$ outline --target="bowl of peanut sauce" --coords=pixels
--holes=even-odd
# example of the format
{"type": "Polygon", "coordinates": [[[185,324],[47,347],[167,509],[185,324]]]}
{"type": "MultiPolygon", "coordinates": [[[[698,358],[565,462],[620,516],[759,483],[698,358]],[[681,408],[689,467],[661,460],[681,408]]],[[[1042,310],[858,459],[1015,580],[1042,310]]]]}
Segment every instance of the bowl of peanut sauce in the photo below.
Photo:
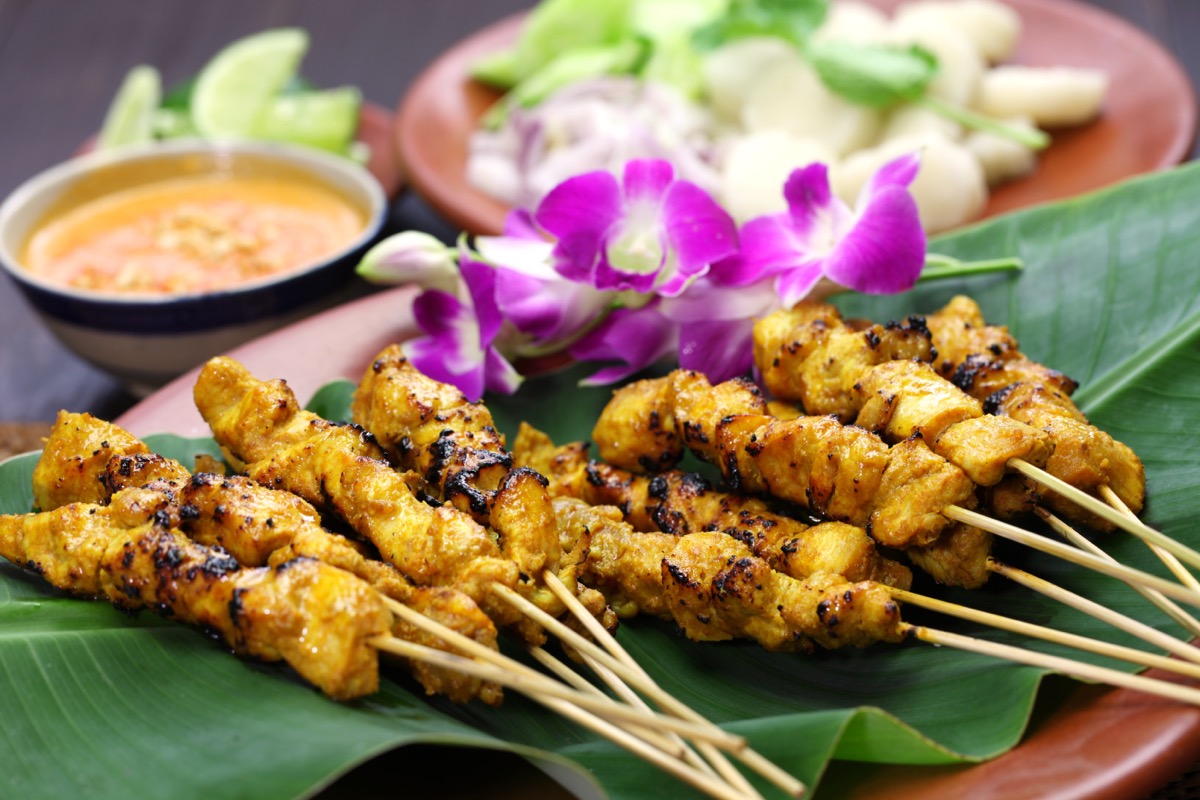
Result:
{"type": "Polygon", "coordinates": [[[54,334],[75,353],[120,378],[135,391],[150,391],[208,358],[348,297],[358,258],[380,233],[388,209],[385,191],[366,169],[348,159],[305,147],[273,143],[178,141],[82,155],[32,177],[0,204],[0,265],[54,334]]]}

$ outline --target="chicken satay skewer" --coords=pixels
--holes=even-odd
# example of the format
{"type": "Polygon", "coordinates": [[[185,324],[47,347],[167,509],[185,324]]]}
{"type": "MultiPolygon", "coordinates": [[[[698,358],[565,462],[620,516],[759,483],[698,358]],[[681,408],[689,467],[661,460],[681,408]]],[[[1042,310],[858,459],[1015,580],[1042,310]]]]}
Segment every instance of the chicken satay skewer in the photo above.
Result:
{"type": "MultiPolygon", "coordinates": [[[[351,409],[353,420],[372,433],[399,468],[419,471],[433,495],[472,514],[479,522],[494,526],[501,537],[521,534],[514,526],[559,531],[556,517],[545,489],[533,496],[526,490],[520,497],[504,488],[514,470],[514,463],[486,405],[470,402],[459,389],[425,376],[409,362],[398,345],[385,348],[366,369],[356,389],[351,409]],[[519,513],[513,515],[506,506],[516,503],[519,513]]],[[[591,614],[579,613],[583,607],[552,570],[546,569],[542,578],[561,602],[569,608],[596,639],[612,649],[615,641],[591,614]]],[[[701,743],[701,749],[726,780],[750,794],[755,791],[737,770],[713,746],[701,743]]],[[[641,702],[640,696],[623,683],[618,675],[592,660],[591,665],[613,691],[632,702],[641,702]]],[[[705,769],[709,765],[697,756],[696,761],[705,769]]],[[[702,721],[693,711],[691,718],[702,721]]]]}
{"type": "MultiPolygon", "coordinates": [[[[315,551],[306,543],[315,533],[332,540],[338,538],[319,529],[317,512],[299,498],[271,490],[240,478],[192,475],[178,462],[150,454],[143,443],[117,427],[86,415],[61,414],[48,440],[37,471],[46,476],[62,475],[64,465],[90,465],[80,469],[75,483],[49,478],[38,482],[38,492],[47,504],[66,501],[86,487],[103,487],[96,499],[106,499],[107,492],[117,491],[114,502],[126,508],[139,503],[151,511],[174,508],[174,513],[204,538],[230,546],[240,559],[264,564],[283,549],[328,557],[328,546],[315,551]],[[148,482],[161,488],[156,491],[122,487],[139,487],[148,482]],[[108,444],[97,449],[91,446],[99,440],[108,444]],[[51,498],[50,486],[58,487],[51,498]]],[[[388,579],[390,565],[380,562],[355,561],[350,568],[379,587],[396,615],[427,631],[433,623],[419,625],[426,616],[388,596],[397,581],[388,579]]],[[[493,636],[487,638],[490,647],[481,646],[477,637],[456,636],[456,640],[471,642],[472,653],[488,652],[496,655],[493,636]]],[[[344,548],[337,560],[344,563],[350,548],[344,548]]],[[[506,665],[520,664],[506,659],[506,665]]]]}
{"type": "MultiPolygon", "coordinates": [[[[1132,588],[1161,610],[1174,621],[1195,636],[1200,636],[1200,621],[1171,600],[1155,590],[1135,584],[1131,584],[1132,588]]],[[[1044,509],[1037,509],[1038,516],[1054,530],[1075,546],[1102,558],[1115,562],[1114,558],[1075,530],[1064,521],[1044,509]]],[[[1184,586],[1195,591],[1200,591],[1200,586],[1181,579],[1180,572],[1175,572],[1176,577],[1180,579],[1184,586]]],[[[1182,576],[1192,577],[1185,569],[1182,576]]]]}
{"type": "MultiPolygon", "coordinates": [[[[1099,486],[1097,493],[1117,509],[1124,508],[1126,513],[1111,510],[1099,500],[1057,476],[1049,473],[1015,455],[1006,462],[1009,468],[1054,491],[1115,526],[1129,530],[1147,542],[1165,561],[1175,574],[1194,591],[1200,591],[1200,585],[1179,563],[1174,554],[1182,554],[1195,564],[1200,559],[1200,554],[1144,525],[1128,508],[1118,494],[1106,483],[1099,486]]],[[[921,369],[911,365],[893,364],[857,367],[853,365],[842,370],[868,376],[864,378],[880,396],[886,396],[889,404],[906,393],[918,398],[912,403],[915,407],[924,399],[921,394],[932,397],[943,391],[950,394],[948,406],[952,406],[955,397],[967,398],[960,388],[946,381],[930,368],[921,369]],[[912,387],[897,388],[896,384],[915,374],[916,383],[912,387]],[[870,374],[876,370],[900,380],[879,381],[870,374]]],[[[811,347],[813,351],[800,362],[800,368],[806,368],[810,360],[822,355],[825,350],[847,352],[869,362],[870,358],[846,346],[846,342],[856,343],[867,335],[841,326],[835,311],[830,310],[820,318],[821,325],[808,323],[797,326],[788,335],[789,347],[811,347]],[[831,325],[830,318],[837,324],[831,325]]],[[[862,393],[856,383],[854,392],[847,392],[845,401],[839,410],[844,412],[861,410],[862,393]]],[[[1172,609],[1163,608],[1174,618],[1182,622],[1192,631],[1200,630],[1200,624],[1176,607],[1172,609]]],[[[1014,345],[1005,334],[1000,352],[1010,352],[1014,345]]],[[[1133,483],[1125,489],[1140,501],[1142,493],[1133,483]]],[[[775,384],[791,389],[785,377],[773,374],[775,384]]],[[[803,316],[815,313],[821,307],[813,307],[802,311],[798,310],[789,313],[803,316]]],[[[909,425],[924,432],[923,418],[914,418],[909,425]]],[[[764,323],[763,330],[770,335],[772,319],[764,323]]],[[[967,414],[976,409],[968,403],[960,414],[967,414]]],[[[947,325],[935,323],[934,327],[950,335],[946,329],[947,325]]],[[[1118,455],[1126,451],[1113,443],[1113,452],[1118,455]]],[[[931,409],[927,416],[934,419],[939,411],[931,409]]],[[[788,312],[780,312],[780,319],[791,319],[788,312]]],[[[890,327],[886,332],[895,337],[898,330],[890,327]]],[[[943,369],[954,367],[943,359],[943,369]]],[[[943,430],[950,431],[955,427],[953,423],[943,430]]],[[[937,439],[941,434],[935,430],[933,438],[937,439]]],[[[984,409],[981,405],[977,410],[981,413],[984,409]]],[[[867,400],[868,405],[877,398],[867,400]]],[[[994,375],[987,380],[995,381],[994,375]]]]}
{"type": "MultiPolygon", "coordinates": [[[[202,545],[167,527],[166,515],[155,512],[147,523],[131,517],[131,509],[74,503],[46,513],[0,517],[0,552],[13,563],[36,569],[54,586],[86,597],[102,593],[125,610],[143,607],[217,631],[234,650],[268,660],[283,659],[333,699],[346,700],[374,692],[378,681],[377,659],[368,657],[362,647],[383,650],[512,686],[568,708],[568,717],[587,724],[583,709],[596,703],[539,673],[512,677],[501,671],[483,673],[461,668],[465,659],[394,637],[389,631],[391,618],[387,608],[401,609],[409,620],[421,617],[410,608],[387,598],[350,573],[304,556],[272,567],[245,568],[220,548],[202,545]],[[58,563],[62,553],[73,553],[69,563],[58,563]],[[322,664],[333,656],[337,664],[322,664]]],[[[715,735],[705,726],[690,726],[671,717],[651,718],[641,709],[618,707],[610,700],[600,704],[607,715],[654,727],[669,727],[707,738],[715,735]]],[[[475,651],[495,655],[494,650],[439,624],[437,633],[475,651]]],[[[722,732],[731,743],[739,740],[722,732]]],[[[615,738],[628,737],[618,729],[615,738]]],[[[613,738],[611,729],[600,732],[613,738]]]]}
{"type": "MultiPolygon", "coordinates": [[[[758,414],[738,414],[740,404],[761,407],[761,398],[745,384],[733,381],[700,392],[698,387],[708,382],[696,373],[677,372],[667,378],[643,381],[617,391],[597,425],[635,415],[641,428],[654,427],[671,448],[685,440],[700,457],[709,460],[784,499],[810,506],[811,488],[780,485],[781,475],[766,472],[767,467],[778,472],[786,466],[793,474],[804,458],[816,461],[804,448],[814,443],[822,448],[825,437],[843,435],[853,448],[865,443],[884,455],[891,453],[875,434],[860,428],[842,427],[829,417],[780,421],[758,414]],[[657,414],[673,416],[675,429],[641,419],[655,407],[635,404],[638,398],[649,394],[668,407],[657,414]],[[680,381],[686,393],[681,401],[672,381],[680,381]],[[809,428],[824,432],[821,439],[814,440],[809,428]]],[[[1196,604],[1198,594],[1128,567],[1116,566],[1018,527],[978,513],[956,503],[946,503],[947,493],[938,491],[928,497],[917,522],[928,526],[930,517],[944,525],[948,519],[1025,544],[1126,581],[1140,582],[1184,602],[1196,604]]],[[[967,498],[966,487],[974,488],[974,483],[955,466],[918,443],[901,452],[935,461],[942,473],[950,470],[956,494],[967,498]]],[[[888,509],[888,497],[902,498],[909,487],[895,483],[882,500],[849,496],[888,509]]],[[[852,492],[863,491],[866,463],[857,462],[852,492]]],[[[850,513],[865,515],[862,509],[846,505],[844,497],[841,504],[850,513]]],[[[842,468],[831,450],[827,464],[842,468]]],[[[811,475],[827,467],[824,463],[811,465],[811,475]]],[[[876,522],[875,512],[871,512],[870,522],[876,522]]],[[[908,517],[896,517],[907,525],[908,517]]],[[[878,525],[871,530],[879,538],[878,525]]]]}
{"type": "MultiPolygon", "coordinates": [[[[317,496],[346,481],[345,475],[328,474],[319,464],[320,452],[313,452],[317,447],[309,444],[314,425],[319,433],[330,430],[328,424],[298,410],[290,391],[277,382],[255,382],[236,363],[217,358],[204,369],[196,388],[197,403],[226,449],[263,453],[262,443],[278,439],[275,445],[292,446],[290,451],[297,459],[290,464],[303,466],[298,475],[289,469],[289,457],[268,456],[269,462],[249,464],[249,471],[261,479],[265,478],[317,496]],[[256,409],[253,401],[264,398],[272,400],[256,409]],[[263,412],[270,415],[267,420],[259,417],[263,412]],[[248,421],[244,428],[241,419],[248,421]]],[[[383,463],[360,457],[340,458],[337,447],[324,451],[346,469],[366,469],[374,480],[383,481],[392,469],[383,463]]],[[[356,506],[360,498],[344,491],[337,494],[334,503],[361,523],[365,518],[356,506]]],[[[484,580],[474,583],[478,595],[494,594],[501,588],[508,588],[508,582],[484,580]]],[[[492,603],[488,610],[499,610],[492,603]]]]}
{"type": "Polygon", "coordinates": [[[244,568],[223,550],[198,544],[171,527],[165,514],[153,514],[148,518],[93,504],[70,504],[44,513],[0,516],[0,554],[14,564],[38,573],[54,587],[84,598],[105,597],[122,610],[152,609],[160,615],[204,627],[219,637],[235,652],[268,661],[283,661],[332,699],[347,700],[373,693],[378,688],[378,657],[365,642],[377,635],[388,635],[392,618],[375,591],[349,573],[311,559],[297,559],[274,567],[244,568]]]}
{"type": "MultiPolygon", "coordinates": [[[[922,324],[873,326],[865,331],[849,328],[832,306],[809,304],[774,313],[755,324],[755,360],[769,389],[785,400],[800,400],[811,414],[818,407],[888,436],[893,442],[919,432],[930,447],[966,468],[961,458],[977,459],[975,452],[1025,428],[1026,448],[1038,444],[1030,434],[1035,432],[1054,444],[1062,437],[1071,442],[1085,430],[1095,431],[1065,397],[1054,404],[1061,415],[1070,403],[1070,421],[1058,420],[1060,428],[1034,416],[1023,422],[1010,416],[988,416],[977,392],[973,397],[924,362],[939,358],[943,371],[955,366],[934,349],[933,334],[921,318],[913,318],[922,324]],[[1040,428],[1033,428],[1025,422],[1039,420],[1040,428]],[[942,437],[949,437],[950,446],[943,446],[942,437]],[[963,437],[955,432],[966,425],[963,437]]],[[[1101,518],[1106,524],[1121,527],[1199,566],[1200,554],[1150,529],[1141,522],[1120,516],[1094,497],[1061,478],[1071,474],[1077,481],[1082,475],[1074,461],[1091,465],[1089,468],[1099,475],[1125,475],[1124,489],[1140,505],[1145,487],[1140,463],[1129,449],[1098,432],[1094,446],[1099,454],[1091,456],[1085,448],[1057,461],[1050,451],[1040,453],[1039,464],[1034,464],[1017,447],[1005,451],[1006,466],[1101,518]],[[1040,468],[1043,463],[1055,464],[1057,475],[1040,468]],[[1129,462],[1128,467],[1107,465],[1106,461],[1129,462]]],[[[996,355],[1015,353],[1015,343],[1005,333],[996,355]]],[[[933,327],[946,338],[956,334],[947,320],[934,321],[933,327]]],[[[996,379],[988,375],[969,375],[970,381],[981,380],[989,391],[996,379]]],[[[982,470],[969,471],[976,484],[990,485],[993,481],[983,481],[982,470]]],[[[1029,414],[1022,406],[1015,410],[1024,419],[1029,414]]],[[[997,482],[1003,475],[989,466],[997,482]]],[[[1067,380],[1055,372],[1059,384],[1067,380]]]]}
{"type": "MultiPolygon", "coordinates": [[[[204,545],[220,545],[246,567],[270,566],[304,555],[356,574],[383,594],[453,623],[458,630],[467,631],[477,640],[496,646],[496,627],[469,598],[453,589],[414,587],[391,565],[365,557],[351,542],[322,528],[318,511],[300,498],[261,486],[242,477],[190,473],[181,463],[150,452],[146,444],[119,427],[89,415],[60,412],[35,468],[34,489],[44,511],[85,498],[130,510],[145,509],[147,513],[163,512],[186,535],[204,545]]],[[[442,694],[459,703],[476,697],[488,704],[498,704],[502,698],[498,688],[462,681],[458,673],[440,674],[415,663],[415,676],[428,692],[442,694]]],[[[410,631],[394,630],[403,638],[410,631]]]]}
{"type": "MultiPolygon", "coordinates": [[[[996,644],[933,629],[926,626],[917,626],[902,622],[896,613],[892,618],[890,641],[895,641],[895,635],[918,638],[929,643],[963,649],[1055,671],[1086,680],[1093,680],[1155,693],[1165,697],[1190,703],[1200,702],[1200,691],[1172,684],[1136,676],[1059,657],[1050,656],[1008,645],[996,644]]],[[[681,540],[709,537],[708,541],[730,540],[726,535],[713,533],[684,535],[681,540]]],[[[767,573],[755,573],[755,581],[767,582],[767,573]]],[[[683,564],[676,568],[682,570],[681,580],[691,580],[683,564]]],[[[793,580],[782,576],[776,576],[776,580],[793,580]]],[[[881,587],[883,591],[891,593],[891,587],[881,587]]],[[[654,538],[655,534],[635,534],[654,538]]],[[[730,551],[737,549],[728,545],[730,551]]],[[[664,563],[664,574],[668,571],[664,563]]]]}
{"type": "MultiPolygon", "coordinates": [[[[1000,398],[997,407],[1008,409],[1002,393],[1023,383],[1036,387],[1038,391],[1028,393],[1028,409],[1017,408],[1018,413],[1037,414],[1037,408],[1045,408],[1053,416],[1065,417],[1068,431],[1079,431],[1086,419],[1070,398],[1078,384],[1061,374],[1031,360],[1020,351],[1017,342],[1006,327],[986,324],[978,305],[971,299],[961,295],[954,298],[941,309],[926,318],[938,349],[936,365],[940,374],[951,376],[955,383],[979,399],[1000,398]]],[[[1103,479],[1096,488],[1099,496],[1127,517],[1136,519],[1136,514],[1111,484],[1112,479],[1127,481],[1129,475],[1116,466],[1111,472],[1101,467],[1096,471],[1103,479]]],[[[1179,561],[1175,555],[1154,544],[1149,544],[1152,550],[1182,583],[1200,591],[1200,583],[1179,561]]],[[[1119,456],[1123,449],[1102,438],[1098,441],[1103,449],[1119,456]]]]}
{"type": "MultiPolygon", "coordinates": [[[[581,484],[574,479],[581,468],[582,450],[578,445],[568,445],[558,448],[543,434],[525,425],[515,448],[517,461],[528,461],[542,465],[555,483],[555,487],[569,491],[581,484]]],[[[605,486],[614,484],[630,488],[647,479],[611,468],[602,470],[592,462],[587,462],[588,486],[593,486],[601,473],[606,476],[605,486]]],[[[673,529],[700,529],[709,516],[694,518],[690,514],[698,507],[675,502],[668,513],[673,529]]],[[[631,491],[613,497],[629,516],[648,516],[656,518],[662,515],[644,513],[640,506],[648,498],[636,499],[631,491]]],[[[892,591],[894,597],[908,600],[915,604],[942,610],[959,607],[909,592],[892,591]]],[[[1083,637],[1075,637],[1073,646],[1103,654],[1112,645],[1083,637]]],[[[996,627],[1021,632],[1022,622],[997,615],[988,615],[984,621],[994,622],[996,627]]],[[[1188,646],[1154,630],[1156,636],[1165,637],[1165,641],[1154,641],[1170,651],[1174,646],[1176,652],[1182,649],[1185,655],[1200,654],[1188,646]]],[[[660,499],[664,498],[665,483],[656,494],[660,499]]],[[[983,611],[971,618],[979,621],[983,611]]],[[[964,609],[960,617],[971,610],[964,609]]],[[[693,491],[699,488],[692,484],[693,491]]]]}

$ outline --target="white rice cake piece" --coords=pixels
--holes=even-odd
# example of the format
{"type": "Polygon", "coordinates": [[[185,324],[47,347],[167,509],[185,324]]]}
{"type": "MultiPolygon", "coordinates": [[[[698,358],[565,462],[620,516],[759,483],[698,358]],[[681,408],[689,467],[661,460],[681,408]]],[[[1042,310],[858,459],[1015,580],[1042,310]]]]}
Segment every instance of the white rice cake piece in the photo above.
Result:
{"type": "Polygon", "coordinates": [[[1015,49],[1021,33],[1021,19],[1014,9],[996,0],[916,0],[902,4],[897,8],[895,17],[896,21],[917,22],[924,20],[935,20],[948,23],[966,35],[988,63],[995,64],[1010,58],[1015,49]]]}
{"type": "Polygon", "coordinates": [[[725,121],[737,121],[741,119],[743,106],[752,88],[774,62],[795,58],[794,47],[782,39],[764,36],[737,39],[714,50],[703,59],[702,66],[703,80],[709,103],[716,115],[725,121]]]}
{"type": "Polygon", "coordinates": [[[988,71],[981,82],[975,106],[980,113],[997,118],[1027,117],[1039,128],[1069,127],[1091,122],[1100,115],[1109,83],[1108,75],[1098,70],[1070,67],[1042,67],[1003,65],[988,71]]]}
{"type": "Polygon", "coordinates": [[[750,89],[742,110],[742,127],[748,134],[770,130],[782,130],[801,138],[810,138],[822,142],[839,157],[867,146],[876,140],[883,116],[881,111],[853,103],[829,90],[822,82],[814,69],[796,52],[790,58],[776,61],[758,78],[750,89]]]}

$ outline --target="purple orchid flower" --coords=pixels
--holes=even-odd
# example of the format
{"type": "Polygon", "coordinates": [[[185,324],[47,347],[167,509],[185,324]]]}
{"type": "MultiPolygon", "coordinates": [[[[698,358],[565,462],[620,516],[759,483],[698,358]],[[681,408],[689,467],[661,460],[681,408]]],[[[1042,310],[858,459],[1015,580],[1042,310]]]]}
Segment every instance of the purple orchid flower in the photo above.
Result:
{"type": "Polygon", "coordinates": [[[570,347],[569,354],[576,359],[586,361],[617,362],[611,366],[602,369],[585,379],[583,383],[589,385],[601,385],[617,382],[629,377],[674,352],[678,346],[678,325],[662,314],[658,302],[638,308],[620,308],[614,311],[597,326],[570,347]]]}
{"type": "Polygon", "coordinates": [[[641,159],[627,162],[620,182],[608,171],[591,172],[568,179],[551,190],[541,202],[534,217],[538,225],[558,240],[554,252],[556,270],[570,281],[589,284],[600,290],[627,291],[671,297],[680,294],[692,280],[704,274],[712,263],[736,253],[737,235],[735,222],[703,189],[688,181],[676,179],[671,163],[661,159],[641,159]]]}
{"type": "Polygon", "coordinates": [[[864,187],[854,212],[831,192],[826,166],[817,162],[793,172],[783,188],[789,211],[748,220],[741,230],[740,276],[773,275],[783,304],[789,306],[808,295],[822,278],[862,293],[896,293],[913,287],[926,261],[926,240],[915,201],[907,190],[919,170],[919,155],[910,153],[885,164],[864,187]]]}
{"type": "Polygon", "coordinates": [[[678,361],[681,368],[703,372],[715,383],[746,374],[753,363],[752,336],[754,321],[783,306],[771,275],[750,282],[736,258],[713,266],[713,271],[695,283],[680,297],[663,300],[661,313],[678,325],[678,361]]]}
{"type": "Polygon", "coordinates": [[[454,384],[475,401],[487,390],[512,393],[522,380],[507,358],[530,357],[565,351],[578,360],[609,363],[585,382],[598,385],[622,380],[673,354],[682,368],[701,370],[716,382],[747,373],[751,367],[753,321],[814,294],[843,287],[867,293],[890,293],[910,289],[924,268],[926,242],[914,200],[907,189],[919,169],[919,158],[912,154],[887,163],[864,188],[854,210],[832,194],[825,165],[813,164],[794,171],[783,187],[789,210],[748,221],[739,232],[729,216],[697,185],[678,179],[667,161],[637,160],[627,163],[621,178],[597,171],[566,180],[548,194],[535,214],[519,209],[508,216],[502,236],[476,238],[474,254],[462,241],[456,251],[421,233],[398,234],[368,253],[358,270],[368,279],[417,282],[426,290],[414,301],[414,316],[424,335],[405,345],[412,363],[432,378],[454,384]]]}
{"type": "Polygon", "coordinates": [[[532,338],[525,348],[535,350],[546,345],[573,340],[593,323],[612,303],[611,293],[603,293],[587,284],[570,281],[553,268],[554,243],[538,227],[529,211],[517,209],[507,216],[503,236],[477,237],[475,246],[480,256],[497,270],[495,296],[500,312],[518,331],[532,338]]]}
{"type": "Polygon", "coordinates": [[[413,311],[416,322],[425,335],[405,343],[405,352],[415,367],[430,378],[455,385],[473,402],[480,400],[486,389],[511,394],[523,379],[494,344],[505,322],[495,299],[496,273],[491,267],[470,257],[464,247],[459,256],[460,287],[457,294],[438,289],[426,290],[413,301],[413,311]]]}

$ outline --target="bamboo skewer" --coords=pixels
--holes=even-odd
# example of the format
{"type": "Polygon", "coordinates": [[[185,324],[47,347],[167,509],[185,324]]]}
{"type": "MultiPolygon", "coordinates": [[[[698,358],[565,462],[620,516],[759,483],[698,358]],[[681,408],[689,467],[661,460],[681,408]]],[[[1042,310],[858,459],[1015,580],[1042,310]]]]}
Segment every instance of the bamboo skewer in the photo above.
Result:
{"type": "MultiPolygon", "coordinates": [[[[631,725],[631,732],[662,750],[672,754],[716,779],[717,775],[710,765],[698,756],[678,734],[660,732],[644,726],[631,725]]],[[[540,664],[563,681],[586,693],[610,699],[598,688],[568,666],[541,647],[531,647],[527,650],[540,664]]]]}
{"type": "MultiPolygon", "coordinates": [[[[672,695],[664,691],[644,675],[640,667],[633,670],[591,641],[583,637],[506,587],[496,586],[497,593],[585,656],[592,657],[618,674],[621,678],[662,708],[673,714],[684,715],[703,720],[699,715],[672,695]]],[[[800,797],[805,793],[804,784],[747,746],[743,739],[741,747],[734,749],[721,747],[726,751],[785,791],[791,796],[800,797]]],[[[720,731],[712,722],[704,721],[708,726],[720,731]]]]}
{"type": "Polygon", "coordinates": [[[1180,660],[1136,649],[1011,618],[899,589],[891,589],[893,596],[901,602],[988,626],[1144,666],[1157,668],[1200,680],[1200,664],[1180,660]]]}
{"type": "Polygon", "coordinates": [[[1102,605],[1042,579],[1027,572],[989,559],[988,569],[1043,595],[1090,615],[1104,622],[1189,661],[1200,664],[1200,650],[1148,625],[1132,619],[1102,605]]]}
{"type": "MultiPolygon", "coordinates": [[[[480,660],[428,648],[423,649],[451,656],[481,669],[486,667],[513,677],[514,687],[520,691],[540,685],[552,696],[568,700],[599,715],[615,717],[636,724],[646,724],[693,738],[708,741],[728,749],[736,749],[745,746],[744,739],[710,725],[703,725],[650,711],[645,711],[624,706],[606,697],[601,698],[555,682],[545,675],[532,670],[500,653],[485,647],[392,600],[386,605],[405,620],[451,642],[480,660]]],[[[470,673],[475,667],[467,666],[463,671],[470,673]]],[[[491,680],[490,674],[477,676],[491,680]]],[[[390,652],[397,652],[396,647],[390,647],[390,652]]],[[[495,680],[503,684],[507,678],[495,680]]],[[[447,668],[455,669],[454,665],[446,664],[447,668]]]]}
{"type": "MultiPolygon", "coordinates": [[[[1132,588],[1161,610],[1174,621],[1196,636],[1200,636],[1200,621],[1156,590],[1135,584],[1130,584],[1132,588]]],[[[1075,546],[1114,563],[1117,560],[1080,534],[1063,520],[1044,510],[1039,509],[1038,514],[1048,525],[1075,546]]]]}
{"type": "MultiPolygon", "coordinates": [[[[637,662],[616,640],[582,605],[553,572],[546,571],[543,577],[546,584],[597,641],[614,657],[633,670],[646,682],[652,682],[651,678],[637,662]]],[[[704,743],[698,743],[698,747],[713,768],[731,783],[749,793],[758,794],[740,772],[732,766],[720,751],[704,743]]],[[[781,788],[798,796],[804,794],[804,786],[771,763],[771,774],[782,773],[787,779],[774,780],[771,775],[763,775],[771,779],[781,788]]],[[[685,704],[679,703],[665,710],[678,716],[698,722],[708,721],[685,704]]],[[[611,685],[610,679],[617,676],[593,660],[589,660],[589,665],[611,685]]]]}
{"type": "MultiPolygon", "coordinates": [[[[380,650],[474,676],[510,687],[627,749],[697,789],[721,800],[746,800],[744,794],[656,748],[625,730],[591,714],[581,714],[579,706],[607,707],[608,714],[617,708],[628,708],[614,703],[597,702],[589,695],[558,683],[544,676],[539,680],[530,678],[519,672],[388,636],[377,636],[371,643],[380,650]]],[[[642,714],[635,711],[634,716],[642,714]]]]}
{"type": "MultiPolygon", "coordinates": [[[[627,687],[616,680],[619,693],[633,696],[648,717],[643,723],[631,722],[638,736],[667,753],[683,760],[699,771],[709,775],[712,781],[724,781],[747,798],[759,798],[757,791],[729,764],[729,769],[738,775],[732,782],[725,774],[719,775],[711,766],[692,751],[682,739],[679,732],[657,730],[654,720],[658,717],[642,700],[627,687]]],[[[497,664],[530,674],[536,677],[544,677],[521,664],[477,643],[399,603],[388,601],[395,612],[410,623],[443,638],[477,656],[497,664]]],[[[578,690],[609,703],[615,702],[568,667],[540,648],[531,648],[530,652],[541,663],[578,690]]],[[[696,746],[719,753],[714,744],[702,738],[697,738],[696,746]]],[[[696,713],[693,722],[721,731],[696,713]]],[[[607,632],[588,614],[588,618],[609,638],[607,632]]],[[[552,580],[565,591],[555,575],[552,580]]],[[[578,606],[578,600],[571,595],[572,601],[578,606]]],[[[586,608],[579,610],[586,615],[586,608]]]]}
{"type": "Polygon", "coordinates": [[[948,517],[1025,545],[1127,583],[1145,586],[1154,589],[1175,600],[1200,607],[1200,594],[1163,578],[1102,558],[1021,528],[957,506],[949,506],[943,512],[948,517]]]}
{"type": "Polygon", "coordinates": [[[1131,689],[1194,705],[1200,705],[1200,690],[1190,687],[1098,666],[998,643],[906,623],[904,627],[914,637],[930,644],[951,647],[1050,670],[1073,677],[1131,689]]]}
{"type": "MultiPolygon", "coordinates": [[[[475,642],[406,607],[402,607],[401,613],[406,620],[436,635],[443,635],[481,657],[523,672],[538,675],[523,665],[475,642]]],[[[686,760],[699,770],[715,779],[716,775],[708,765],[691,751],[676,733],[663,734],[653,728],[653,722],[648,720],[648,726],[632,722],[638,736],[669,755],[686,760]]],[[[529,648],[537,660],[579,690],[610,704],[614,701],[576,673],[540,648],[529,648]]]]}
{"type": "MultiPolygon", "coordinates": [[[[1153,544],[1149,544],[1150,549],[1157,555],[1182,584],[1200,593],[1200,581],[1190,572],[1186,568],[1175,555],[1153,544]]],[[[1115,509],[1126,517],[1136,519],[1136,515],[1132,511],[1108,485],[1100,486],[1100,492],[1104,500],[1115,509]]],[[[1200,635],[1200,630],[1196,630],[1197,635],[1200,635]]],[[[1200,623],[1197,623],[1199,629],[1200,623]]]]}
{"type": "Polygon", "coordinates": [[[1138,537],[1171,553],[1195,567],[1200,568],[1200,553],[1150,527],[1134,516],[1124,514],[1085,492],[1019,458],[1013,458],[1007,463],[1020,473],[1072,501],[1087,511],[1138,537]]]}

